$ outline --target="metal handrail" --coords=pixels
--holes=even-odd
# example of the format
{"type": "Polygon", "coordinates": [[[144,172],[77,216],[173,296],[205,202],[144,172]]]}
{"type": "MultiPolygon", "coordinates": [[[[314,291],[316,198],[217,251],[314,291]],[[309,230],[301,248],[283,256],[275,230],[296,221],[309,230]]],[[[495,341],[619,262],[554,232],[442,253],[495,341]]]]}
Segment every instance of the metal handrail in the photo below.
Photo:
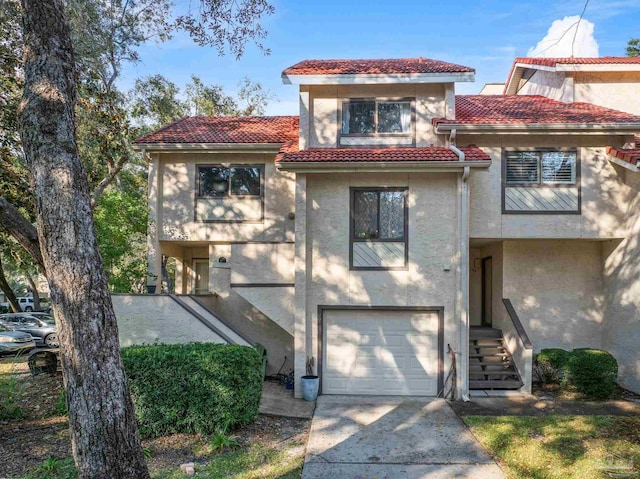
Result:
{"type": "Polygon", "coordinates": [[[508,314],[526,350],[527,349],[533,349],[533,345],[528,336],[510,300],[503,297],[503,303],[505,306],[508,314]]]}

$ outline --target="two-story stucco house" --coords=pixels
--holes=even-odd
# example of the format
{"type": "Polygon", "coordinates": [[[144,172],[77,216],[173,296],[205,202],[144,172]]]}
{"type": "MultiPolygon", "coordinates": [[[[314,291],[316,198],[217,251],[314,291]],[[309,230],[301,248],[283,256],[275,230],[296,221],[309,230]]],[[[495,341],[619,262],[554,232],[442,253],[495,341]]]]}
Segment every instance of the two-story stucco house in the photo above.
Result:
{"type": "MultiPolygon", "coordinates": [[[[610,351],[620,363],[620,384],[640,391],[640,180],[635,135],[640,135],[640,58],[561,59],[517,59],[501,95],[456,96],[456,83],[475,81],[473,68],[424,58],[383,60],[306,60],[284,70],[282,80],[299,88],[300,109],[298,117],[193,117],[181,119],[136,141],[149,160],[149,203],[152,220],[149,235],[150,280],[159,292],[163,259],[176,258],[175,296],[149,295],[146,305],[162,304],[197,318],[171,331],[147,322],[155,337],[123,320],[125,340],[208,340],[265,344],[271,373],[295,368],[296,390],[309,357],[321,379],[321,394],[439,395],[456,357],[456,397],[465,399],[470,389],[531,389],[533,352],[550,347],[594,347],[610,351]]],[[[117,311],[127,307],[120,298],[117,311]]]]}

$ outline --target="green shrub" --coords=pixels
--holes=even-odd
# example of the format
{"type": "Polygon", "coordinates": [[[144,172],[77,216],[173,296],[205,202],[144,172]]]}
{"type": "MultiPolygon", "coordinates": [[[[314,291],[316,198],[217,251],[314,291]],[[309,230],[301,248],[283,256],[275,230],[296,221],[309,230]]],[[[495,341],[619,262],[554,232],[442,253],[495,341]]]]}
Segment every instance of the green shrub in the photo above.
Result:
{"type": "Polygon", "coordinates": [[[607,399],[612,397],[615,393],[617,389],[616,382],[618,371],[618,365],[616,360],[612,355],[605,351],[596,349],[583,348],[581,349],[574,349],[571,353],[567,366],[570,383],[575,386],[579,392],[590,398],[597,399],[607,399]]]}
{"type": "Polygon", "coordinates": [[[0,378],[0,420],[4,420],[19,419],[24,417],[23,411],[19,405],[19,401],[22,395],[22,392],[19,383],[18,375],[13,373],[8,376],[0,378]]]}
{"type": "Polygon", "coordinates": [[[562,349],[551,348],[541,350],[536,357],[534,372],[537,380],[542,384],[560,383],[567,375],[567,368],[571,352],[562,349]]]}
{"type": "Polygon", "coordinates": [[[122,349],[122,354],[141,434],[147,438],[173,433],[200,433],[209,434],[249,422],[257,415],[262,389],[262,358],[256,349],[244,346],[203,343],[181,345],[167,345],[135,346],[122,349]]]}

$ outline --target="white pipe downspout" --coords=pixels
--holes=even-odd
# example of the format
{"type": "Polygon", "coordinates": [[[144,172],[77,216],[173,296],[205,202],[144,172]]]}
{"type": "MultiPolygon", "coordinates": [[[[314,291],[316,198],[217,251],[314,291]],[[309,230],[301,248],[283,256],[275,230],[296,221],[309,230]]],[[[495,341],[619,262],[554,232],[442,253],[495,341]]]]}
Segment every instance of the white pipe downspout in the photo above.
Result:
{"type": "MultiPolygon", "coordinates": [[[[470,175],[470,167],[465,165],[461,179],[460,200],[460,255],[461,259],[460,263],[460,289],[461,293],[460,324],[460,359],[459,363],[460,393],[460,399],[465,402],[469,402],[468,385],[469,324],[469,280],[468,276],[469,268],[469,190],[468,179],[470,175]]],[[[458,155],[459,161],[465,161],[465,155],[455,144],[456,129],[452,129],[449,141],[449,148],[458,155]]]]}

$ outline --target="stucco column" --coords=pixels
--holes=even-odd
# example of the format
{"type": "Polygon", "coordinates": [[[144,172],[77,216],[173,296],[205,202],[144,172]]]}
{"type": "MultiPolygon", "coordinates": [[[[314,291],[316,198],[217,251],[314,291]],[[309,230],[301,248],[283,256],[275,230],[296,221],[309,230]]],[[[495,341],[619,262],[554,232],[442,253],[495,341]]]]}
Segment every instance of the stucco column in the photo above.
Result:
{"type": "Polygon", "coordinates": [[[302,150],[308,147],[309,139],[309,135],[310,127],[309,129],[310,113],[310,103],[309,86],[301,84],[299,92],[299,149],[302,150]]]}
{"type": "Polygon", "coordinates": [[[459,331],[459,354],[457,366],[457,374],[458,378],[456,395],[456,399],[468,401],[469,397],[468,372],[469,350],[469,229],[470,196],[468,179],[471,171],[469,167],[465,167],[459,181],[460,200],[459,207],[460,215],[459,238],[460,257],[458,290],[459,304],[459,319],[458,323],[459,331]]]}
{"type": "Polygon", "coordinates": [[[306,285],[307,279],[306,274],[307,270],[306,266],[307,258],[306,252],[307,214],[306,196],[307,182],[307,174],[296,173],[295,205],[295,294],[294,357],[295,385],[294,389],[295,397],[302,397],[301,382],[301,377],[306,374],[306,359],[311,349],[311,337],[307,337],[307,298],[306,285]]]}
{"type": "MultiPolygon", "coordinates": [[[[159,240],[160,231],[159,230],[161,221],[159,204],[161,203],[159,196],[161,192],[159,165],[159,160],[158,155],[149,155],[148,174],[148,197],[149,219],[147,239],[147,253],[148,269],[147,286],[156,286],[156,293],[160,293],[162,277],[162,255],[159,240]]],[[[143,157],[146,155],[143,150],[143,157]]]]}

